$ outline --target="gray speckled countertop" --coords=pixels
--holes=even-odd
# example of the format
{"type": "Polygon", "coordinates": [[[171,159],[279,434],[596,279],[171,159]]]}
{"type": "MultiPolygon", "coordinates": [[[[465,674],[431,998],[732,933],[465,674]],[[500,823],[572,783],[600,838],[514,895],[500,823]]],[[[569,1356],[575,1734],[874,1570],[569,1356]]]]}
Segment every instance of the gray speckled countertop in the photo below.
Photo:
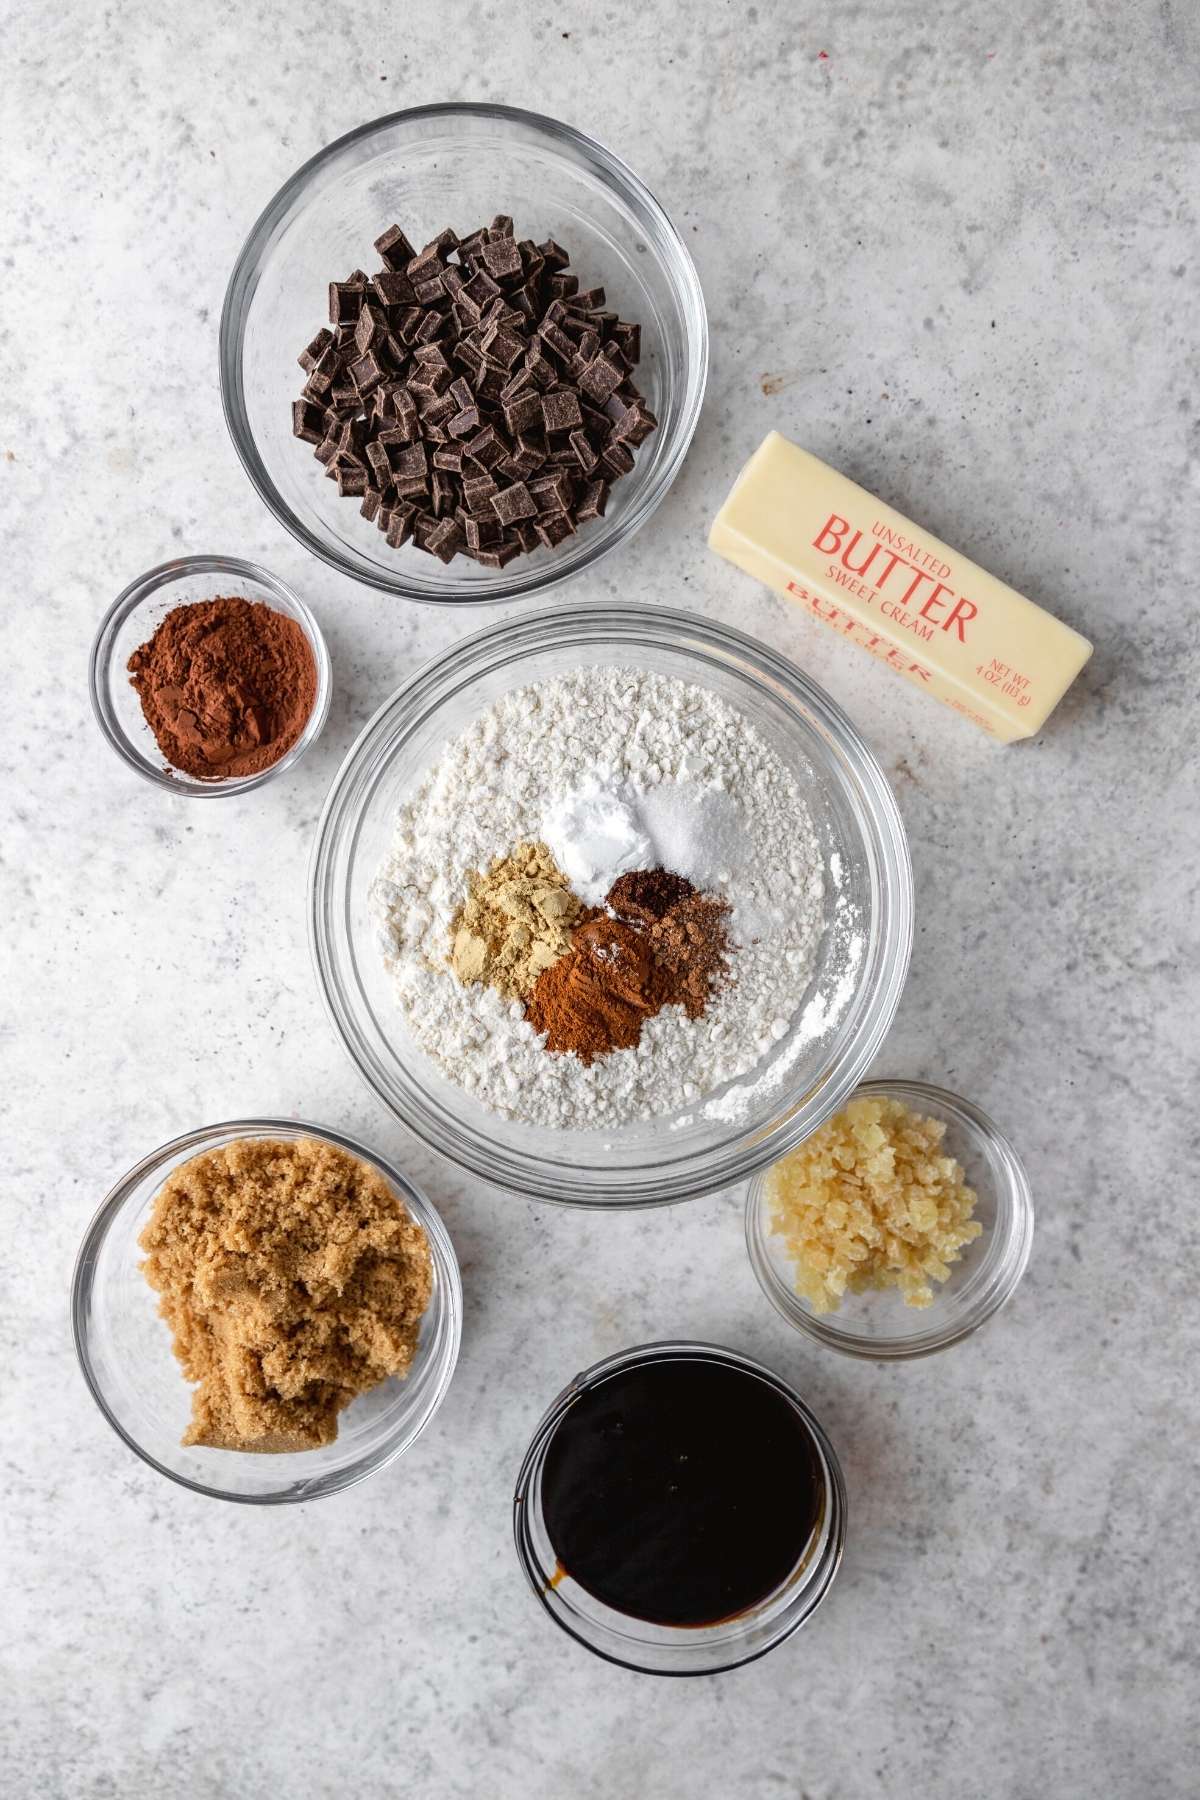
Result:
{"type": "Polygon", "coordinates": [[[4,508],[4,1248],[0,1260],[0,1788],[22,1800],[364,1794],[598,1800],[1187,1796],[1196,1785],[1196,1241],[1197,925],[1195,271],[1200,33],[1188,0],[853,0],[824,10],[785,4],[330,7],[218,1],[202,9],[17,2],[8,18],[2,146],[7,365],[0,470],[4,508]],[[403,675],[481,621],[404,606],[334,578],[273,525],[227,442],[216,383],[216,324],[231,260],[267,196],[322,143],[379,111],[451,96],[516,100],[567,118],[615,147],[657,191],[694,248],[714,328],[710,398],[684,474],[649,528],[579,592],[679,601],[746,627],[805,664],[866,729],[903,804],[917,873],[918,929],[911,981],[878,1069],[940,1080],[983,1103],[1025,1153],[1039,1210],[1033,1266],[1012,1307],[963,1348],[909,1368],[860,1365],[802,1344],[761,1299],[742,1251],[738,1193],[640,1217],[557,1213],[473,1187],[407,1140],[366,1096],[323,1016],[303,939],[305,857],[325,788],[360,724],[403,675]],[[460,1251],[468,1296],[463,1360],[443,1412],[402,1464],[338,1499],[267,1513],[218,1505],[170,1487],[132,1457],[97,1415],[74,1366],[66,1303],[75,1244],[104,1190],[148,1148],[189,1125],[244,1109],[324,1118],[404,1160],[441,1208],[460,1251]],[[667,1334],[712,1336],[761,1357],[800,1383],[842,1451],[853,1507],[847,1563],[819,1620],[763,1663],[710,1682],[659,1684],[598,1663],[554,1631],[529,1597],[510,1548],[510,1483],[532,1423],[566,1375],[620,1345],[667,1334]],[[741,459],[773,425],[823,454],[1096,640],[1095,659],[1040,741],[1004,751],[706,553],[702,534],[741,459]],[[114,593],[148,564],[200,548],[257,558],[305,594],[327,630],[338,679],[322,743],[288,778],[241,803],[193,806],[153,792],[106,751],[87,711],[83,674],[90,633],[114,593]]]}

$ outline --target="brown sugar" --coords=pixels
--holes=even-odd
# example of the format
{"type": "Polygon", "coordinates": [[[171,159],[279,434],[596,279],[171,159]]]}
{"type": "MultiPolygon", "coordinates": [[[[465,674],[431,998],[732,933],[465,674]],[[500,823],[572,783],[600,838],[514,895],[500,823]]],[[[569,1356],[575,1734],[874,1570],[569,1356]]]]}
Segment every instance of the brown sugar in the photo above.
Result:
{"type": "Polygon", "coordinates": [[[391,1376],[404,1376],[412,1361],[433,1284],[427,1236],[380,1173],[338,1147],[310,1137],[297,1140],[242,1139],[196,1157],[170,1173],[138,1241],[147,1255],[141,1271],[160,1296],[160,1312],[173,1331],[175,1354],[195,1389],[185,1445],[254,1452],[298,1452],[331,1443],[337,1438],[338,1415],[354,1398],[391,1376]]]}

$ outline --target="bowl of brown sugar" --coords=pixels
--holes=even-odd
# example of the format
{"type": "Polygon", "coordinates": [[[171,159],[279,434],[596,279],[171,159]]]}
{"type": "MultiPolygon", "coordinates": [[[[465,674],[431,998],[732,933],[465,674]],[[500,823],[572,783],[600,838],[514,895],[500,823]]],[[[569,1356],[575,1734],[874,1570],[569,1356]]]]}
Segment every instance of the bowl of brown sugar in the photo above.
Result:
{"type": "Polygon", "coordinates": [[[101,1413],[130,1450],[168,1479],[210,1497],[254,1505],[309,1501],[355,1484],[402,1456],[433,1418],[448,1390],[457,1359],[462,1321],[462,1282],[452,1242],[437,1212],[407,1174],[372,1150],[328,1127],[288,1119],[255,1118],[200,1127],[150,1152],[110,1190],[87,1229],[75,1265],[72,1295],[73,1331],[82,1374],[101,1413]]]}
{"type": "Polygon", "coordinates": [[[190,798],[248,792],[293,765],[319,734],[327,717],[331,688],[329,659],[319,625],[301,600],[266,570],[241,560],[217,556],[195,556],[159,565],[128,585],[106,613],[93,644],[88,675],[93,709],[104,735],[123,760],[154,784],[190,798]]]}

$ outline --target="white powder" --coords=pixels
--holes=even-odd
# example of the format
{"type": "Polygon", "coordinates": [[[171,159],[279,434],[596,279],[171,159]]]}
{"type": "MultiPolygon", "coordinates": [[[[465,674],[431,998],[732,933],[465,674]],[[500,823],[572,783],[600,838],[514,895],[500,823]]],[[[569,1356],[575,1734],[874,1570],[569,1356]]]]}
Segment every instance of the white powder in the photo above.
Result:
{"type": "Polygon", "coordinates": [[[727,897],[735,906],[735,924],[749,935],[755,935],[762,921],[747,912],[742,889],[754,857],[741,808],[726,787],[668,778],[649,788],[628,779],[602,781],[594,779],[557,801],[546,813],[539,834],[578,893],[589,905],[600,905],[618,875],[630,870],[662,867],[687,878],[699,889],[727,897]]]}
{"type": "Polygon", "coordinates": [[[403,1022],[414,1041],[442,1071],[497,1114],[544,1126],[601,1128],[678,1111],[747,1074],[784,1039],[805,995],[824,926],[824,885],[818,841],[795,779],[776,753],[741,715],[711,691],[660,674],[611,667],[579,670],[503,696],[451,743],[397,818],[393,845],[372,896],[403,1022]],[[607,850],[596,837],[598,809],[580,811],[580,797],[605,793],[634,802],[634,831],[683,855],[692,844],[691,870],[663,855],[662,864],[733,901],[734,984],[718,993],[698,1021],[672,1006],[645,1022],[639,1044],[584,1064],[572,1055],[550,1055],[515,1003],[482,986],[463,988],[446,965],[449,922],[465,890],[466,876],[575,808],[576,846],[597,864],[623,842],[630,819],[607,817],[607,850]]]}

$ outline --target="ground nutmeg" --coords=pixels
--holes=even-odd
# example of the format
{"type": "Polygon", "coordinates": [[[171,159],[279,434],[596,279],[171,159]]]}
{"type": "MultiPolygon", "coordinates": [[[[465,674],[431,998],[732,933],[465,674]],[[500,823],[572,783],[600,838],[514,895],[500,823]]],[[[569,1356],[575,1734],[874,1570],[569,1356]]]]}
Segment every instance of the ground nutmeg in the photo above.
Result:
{"type": "Polygon", "coordinates": [[[148,724],[167,763],[195,779],[218,780],[259,774],[280,760],[298,740],[315,706],[318,667],[309,641],[298,621],[262,602],[229,596],[176,606],[128,661],[128,670],[148,724]]]}

